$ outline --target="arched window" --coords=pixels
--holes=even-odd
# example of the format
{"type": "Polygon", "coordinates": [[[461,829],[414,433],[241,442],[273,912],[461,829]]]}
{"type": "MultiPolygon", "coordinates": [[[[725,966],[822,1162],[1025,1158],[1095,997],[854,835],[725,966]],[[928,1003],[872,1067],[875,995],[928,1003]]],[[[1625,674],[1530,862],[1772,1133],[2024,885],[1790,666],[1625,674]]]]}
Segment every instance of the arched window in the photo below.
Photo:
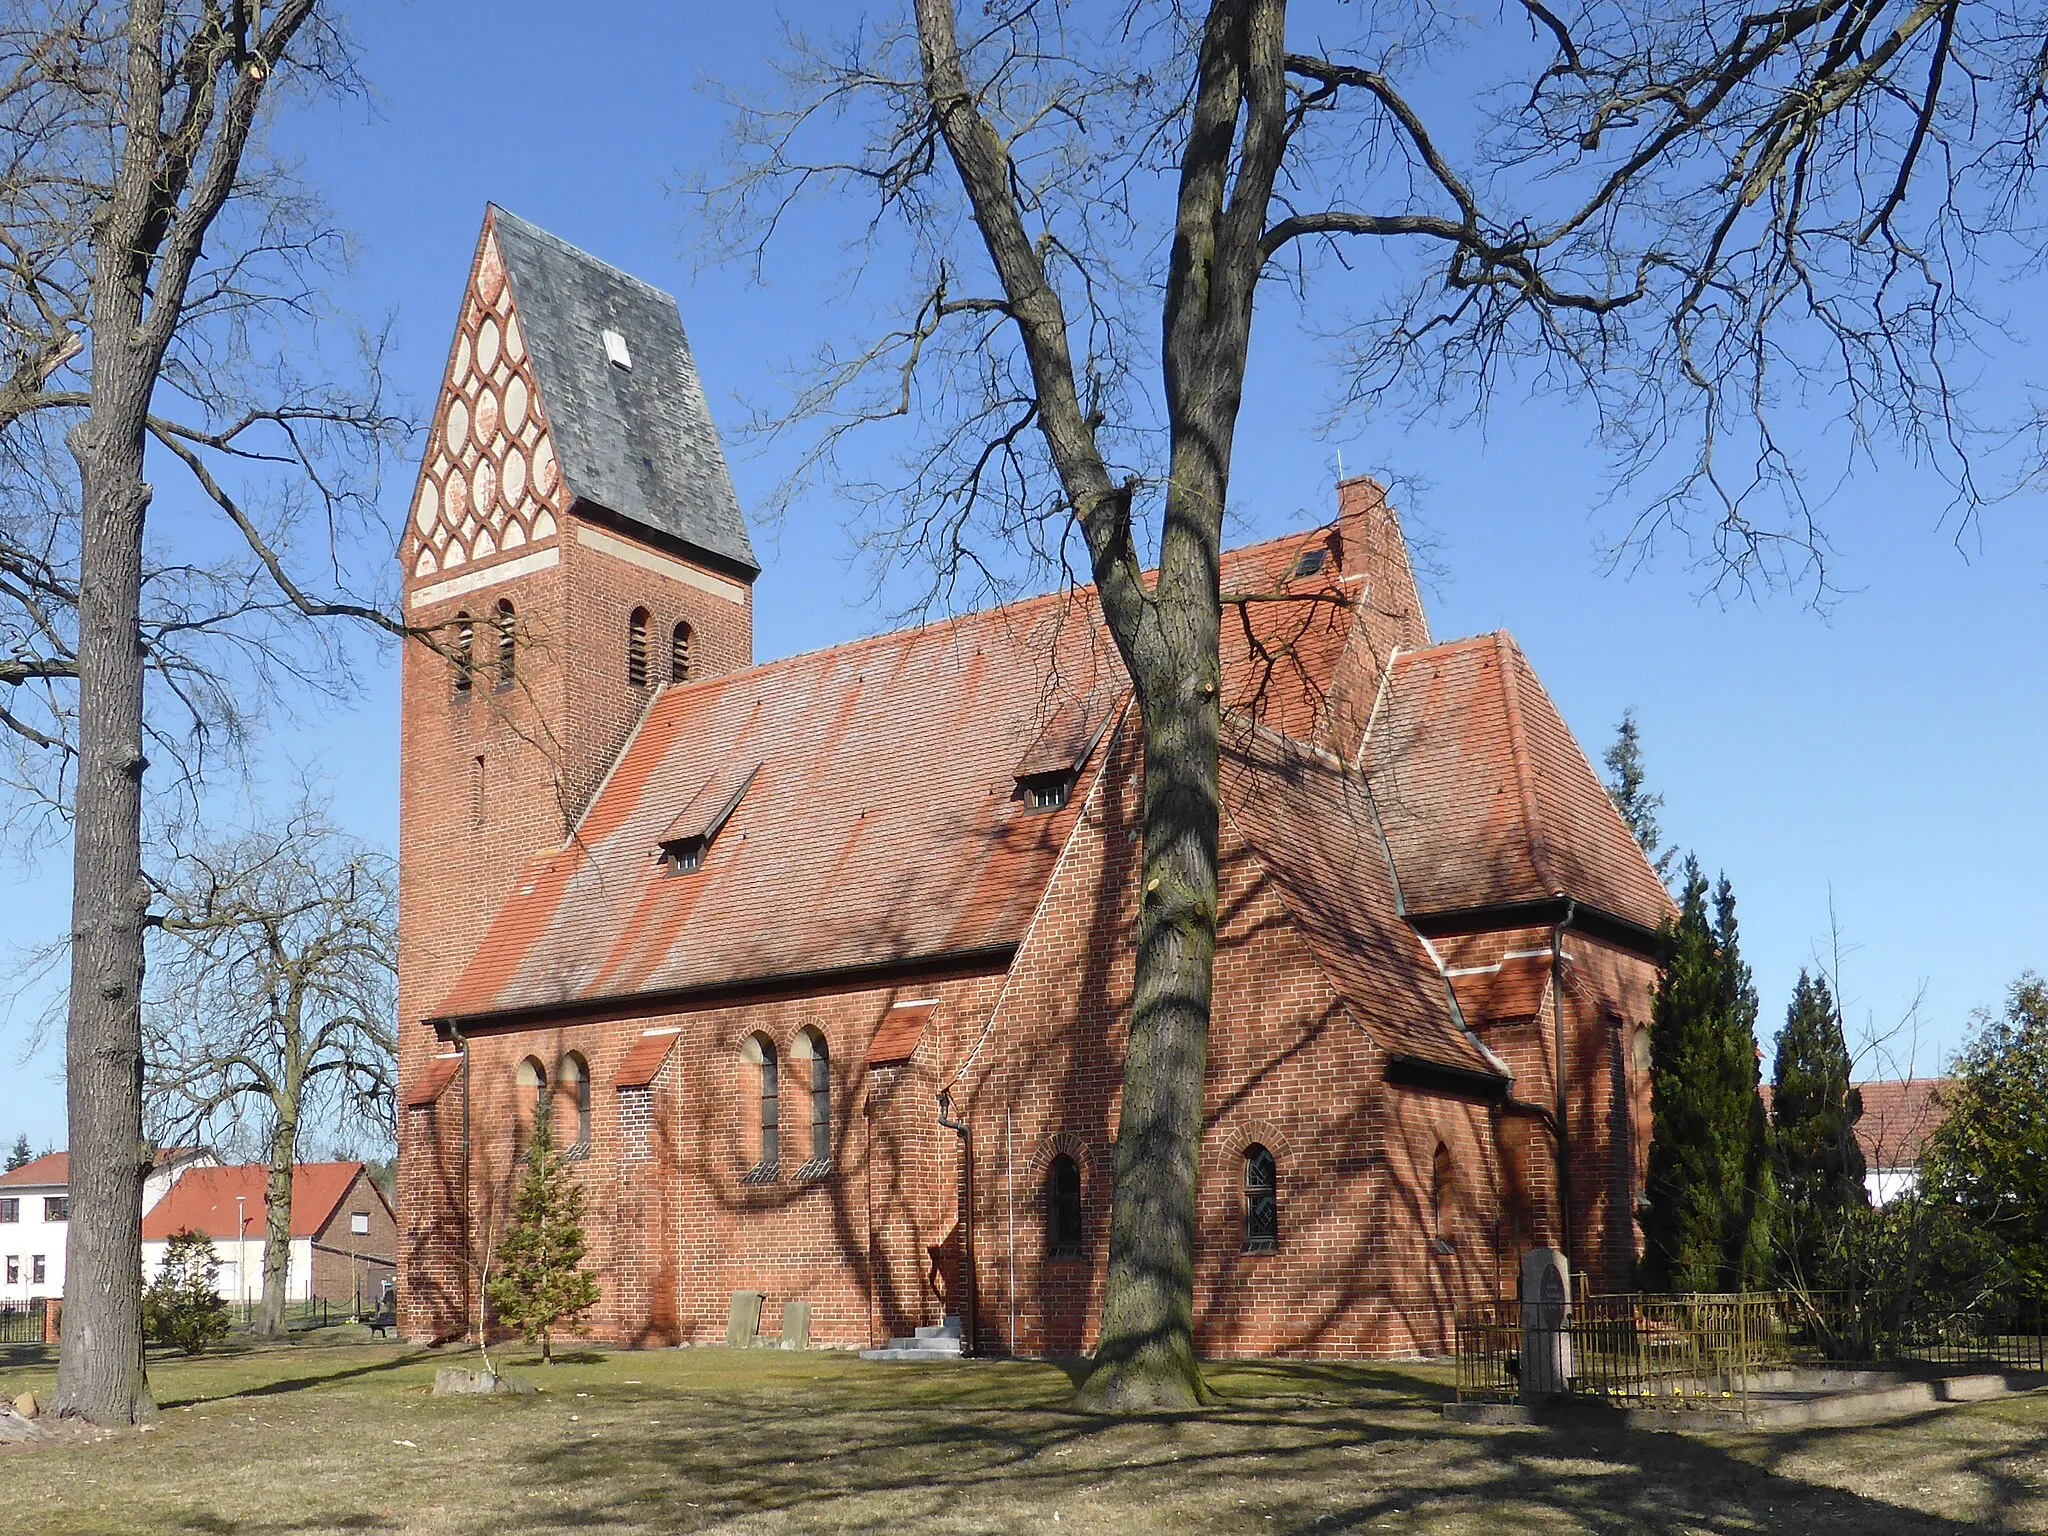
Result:
{"type": "Polygon", "coordinates": [[[1447,1146],[1439,1140],[1434,1151],[1431,1168],[1431,1232],[1437,1252],[1447,1255],[1453,1251],[1451,1243],[1451,1220],[1454,1198],[1452,1161],[1447,1146]]]}
{"type": "Polygon", "coordinates": [[[530,1139],[537,1119],[547,1108],[547,1073],[537,1058],[529,1056],[521,1061],[516,1072],[517,1090],[514,1109],[518,1130],[518,1140],[522,1150],[530,1139]]]}
{"type": "Polygon", "coordinates": [[[629,618],[627,665],[627,679],[630,687],[644,687],[648,680],[648,654],[647,650],[649,615],[644,606],[633,610],[629,618]]]}
{"type": "Polygon", "coordinates": [[[748,1039],[743,1054],[746,1060],[754,1065],[758,1074],[755,1080],[758,1098],[751,1103],[743,1097],[743,1112],[758,1108],[758,1158],[749,1178],[767,1180],[776,1177],[779,1161],[779,1060],[775,1045],[765,1035],[754,1035],[748,1039]]]}
{"type": "Polygon", "coordinates": [[[1244,1246],[1246,1252],[1270,1252],[1277,1249],[1278,1237],[1277,1204],[1277,1165],[1273,1154],[1265,1145],[1253,1144],[1245,1149],[1243,1156],[1244,1246]]]}
{"type": "Polygon", "coordinates": [[[557,1122],[557,1139],[572,1151],[587,1151],[591,1134],[591,1087],[587,1063],[579,1053],[572,1052],[562,1059],[559,1069],[559,1088],[566,1116],[557,1122]]]}
{"type": "Polygon", "coordinates": [[[474,623],[466,611],[456,615],[455,626],[454,658],[455,666],[453,688],[457,698],[466,698],[471,692],[474,675],[474,623]]]}
{"type": "Polygon", "coordinates": [[[797,1037],[795,1054],[801,1059],[808,1059],[808,1077],[810,1124],[809,1159],[813,1164],[826,1165],[831,1157],[831,1107],[829,1051],[823,1035],[816,1028],[806,1028],[797,1037]]]}
{"type": "Polygon", "coordinates": [[[680,683],[687,681],[690,675],[691,659],[692,629],[688,623],[679,621],[674,627],[671,639],[670,668],[670,683],[680,683]]]}
{"type": "Polygon", "coordinates": [[[495,614],[497,661],[497,687],[510,688],[515,681],[515,614],[513,605],[508,598],[497,602],[495,614]]]}
{"type": "Polygon", "coordinates": [[[1083,1253],[1084,1237],[1081,1175],[1076,1159],[1066,1154],[1059,1154],[1053,1158],[1048,1171],[1045,1189],[1047,1222],[1046,1239],[1048,1257],[1078,1257],[1083,1253]]]}

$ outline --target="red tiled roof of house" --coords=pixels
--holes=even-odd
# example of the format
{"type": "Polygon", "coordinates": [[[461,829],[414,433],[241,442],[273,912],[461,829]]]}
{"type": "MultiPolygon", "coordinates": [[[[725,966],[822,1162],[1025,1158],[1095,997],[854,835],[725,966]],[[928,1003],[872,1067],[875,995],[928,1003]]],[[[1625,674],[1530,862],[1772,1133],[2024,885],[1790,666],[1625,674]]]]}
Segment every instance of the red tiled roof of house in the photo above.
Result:
{"type": "MultiPolygon", "coordinates": [[[[1010,948],[1021,939],[1104,753],[1097,745],[1066,807],[1037,815],[1017,796],[1017,768],[1069,719],[1089,725],[1090,704],[1129,686],[1088,590],[1044,598],[661,690],[566,848],[532,860],[437,1016],[461,1018],[1010,948]],[[655,861],[663,832],[726,767],[761,765],[694,873],[670,874],[655,861]]],[[[1313,730],[1349,631],[1350,611],[1336,602],[1252,603],[1229,615],[1223,631],[1227,701],[1297,736],[1313,730]]],[[[1342,525],[1228,554],[1222,577],[1226,592],[1347,592],[1342,548],[1367,549],[1363,536],[1345,542],[1342,525]],[[1314,546],[1329,552],[1317,573],[1293,577],[1301,551],[1314,546]]]]}
{"type": "MultiPolygon", "coordinates": [[[[0,1187],[69,1187],[68,1152],[53,1152],[37,1158],[17,1169],[0,1175],[0,1187]]],[[[199,1148],[162,1148],[154,1154],[154,1165],[159,1168],[200,1155],[199,1148]]]]}
{"type": "Polygon", "coordinates": [[[620,1089],[646,1088],[653,1083],[680,1035],[680,1031],[673,1028],[644,1031],[642,1036],[629,1050],[614,1078],[614,1087],[620,1089]]]}
{"type": "Polygon", "coordinates": [[[1863,1113],[1855,1125],[1856,1137],[1869,1169],[1917,1167],[1930,1138],[1948,1113],[1944,1096],[1954,1088],[1952,1079],[1873,1080],[1855,1085],[1862,1099],[1863,1113]]]}
{"type": "Polygon", "coordinates": [[[0,1187],[43,1187],[68,1186],[68,1152],[54,1152],[38,1157],[16,1169],[0,1175],[0,1187]]]}
{"type": "Polygon", "coordinates": [[[914,1054],[922,1039],[925,1027],[935,1012],[936,1003],[897,1004],[886,1011],[870,1043],[867,1060],[869,1066],[893,1066],[907,1062],[914,1054]]]}
{"type": "Polygon", "coordinates": [[[1364,752],[1376,804],[1393,853],[1407,913],[1426,915],[1538,902],[1561,895],[1650,931],[1674,911],[1667,893],[1618,815],[1590,765],[1513,640],[1504,631],[1398,656],[1364,752]]]}
{"type": "Polygon", "coordinates": [[[1225,813],[1270,877],[1305,943],[1356,1021],[1391,1055],[1492,1077],[1503,1076],[1501,1068],[1455,1025],[1439,972],[1417,935],[1398,916],[1391,879],[1361,776],[1323,752],[1262,729],[1232,732],[1223,752],[1223,799],[1225,813]]]}
{"type": "MultiPolygon", "coordinates": [[[[260,1164],[188,1169],[143,1220],[142,1239],[163,1242],[179,1231],[188,1230],[216,1239],[234,1239],[243,1235],[237,1224],[237,1196],[241,1198],[249,1237],[260,1238],[266,1226],[268,1169],[260,1164]]],[[[325,1227],[365,1166],[360,1162],[301,1163],[294,1167],[291,1235],[295,1238],[315,1237],[325,1227]]],[[[372,1181],[366,1180],[376,1199],[384,1199],[372,1181]]]]}
{"type": "Polygon", "coordinates": [[[435,1056],[427,1064],[423,1073],[408,1091],[405,1101],[405,1108],[423,1108],[435,1103],[459,1073],[463,1059],[462,1054],[450,1052],[435,1056]]]}

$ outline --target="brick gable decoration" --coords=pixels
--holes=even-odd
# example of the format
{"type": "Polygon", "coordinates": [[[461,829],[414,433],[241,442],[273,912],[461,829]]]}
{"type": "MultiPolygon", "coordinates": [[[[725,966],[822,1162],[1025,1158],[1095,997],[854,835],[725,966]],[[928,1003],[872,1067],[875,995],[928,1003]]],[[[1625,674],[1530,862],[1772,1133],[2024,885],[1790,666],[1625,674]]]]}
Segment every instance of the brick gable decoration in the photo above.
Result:
{"type": "MultiPolygon", "coordinates": [[[[414,1338],[454,1338],[473,1325],[478,1258],[504,1215],[538,1099],[575,1118],[604,1337],[643,1344],[720,1340],[732,1291],[810,1304],[814,1341],[864,1346],[959,1313],[980,1352],[1083,1351],[1095,1338],[1133,957],[1141,773],[1129,685],[1086,588],[757,666],[751,655],[752,553],[672,300],[497,209],[488,213],[403,561],[410,608],[432,623],[516,614],[510,673],[462,685],[418,646],[404,662],[402,778],[400,1324],[414,1338]]],[[[1561,1244],[1596,1286],[1625,1283],[1647,1142],[1646,1025],[1664,896],[1526,660],[1505,634],[1434,644],[1397,520],[1372,482],[1348,481],[1329,525],[1227,554],[1223,643],[1222,891],[1196,1283],[1204,1350],[1365,1358],[1447,1348],[1458,1304],[1508,1293],[1528,1246],[1561,1244]]]]}

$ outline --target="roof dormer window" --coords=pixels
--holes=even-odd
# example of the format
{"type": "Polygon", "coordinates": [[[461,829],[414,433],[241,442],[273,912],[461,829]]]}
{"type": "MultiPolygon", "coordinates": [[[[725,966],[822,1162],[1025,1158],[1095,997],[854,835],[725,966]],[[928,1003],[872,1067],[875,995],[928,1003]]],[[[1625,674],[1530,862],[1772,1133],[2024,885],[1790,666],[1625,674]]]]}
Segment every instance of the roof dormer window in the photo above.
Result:
{"type": "Polygon", "coordinates": [[[631,372],[632,362],[626,340],[620,332],[607,328],[601,333],[606,358],[609,364],[623,372],[631,372]]]}
{"type": "Polygon", "coordinates": [[[1292,574],[1297,578],[1315,575],[1321,572],[1325,564],[1327,552],[1324,547],[1315,547],[1301,552],[1292,574]]]}
{"type": "Polygon", "coordinates": [[[658,841],[657,856],[663,867],[673,874],[693,874],[702,868],[707,851],[734,812],[760,769],[759,761],[732,766],[713,775],[671,823],[658,841]]]}
{"type": "Polygon", "coordinates": [[[1072,771],[1031,776],[1019,781],[1021,797],[1027,809],[1034,813],[1050,813],[1064,808],[1069,803],[1076,776],[1072,771]]]}

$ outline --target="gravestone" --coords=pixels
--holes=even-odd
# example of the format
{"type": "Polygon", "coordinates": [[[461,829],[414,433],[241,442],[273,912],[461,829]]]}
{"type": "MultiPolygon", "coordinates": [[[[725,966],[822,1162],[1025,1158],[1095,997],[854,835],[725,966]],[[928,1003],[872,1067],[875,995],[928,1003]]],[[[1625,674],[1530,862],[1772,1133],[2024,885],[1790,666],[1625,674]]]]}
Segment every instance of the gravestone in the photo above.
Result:
{"type": "Polygon", "coordinates": [[[1524,1404],[1538,1404],[1567,1393],[1574,1372],[1570,1327],[1570,1282],[1568,1258],[1557,1249],[1543,1248],[1530,1251],[1522,1261],[1519,1292],[1521,1316],[1520,1395],[1524,1404]]]}
{"type": "Polygon", "coordinates": [[[734,1348],[751,1348],[755,1343],[764,1297],[763,1293],[744,1291],[732,1292],[726,1344],[734,1348]]]}
{"type": "Polygon", "coordinates": [[[808,1348],[811,1309],[807,1302],[794,1301],[785,1304],[782,1315],[782,1327],[779,1348],[786,1350],[802,1350],[808,1348]]]}

